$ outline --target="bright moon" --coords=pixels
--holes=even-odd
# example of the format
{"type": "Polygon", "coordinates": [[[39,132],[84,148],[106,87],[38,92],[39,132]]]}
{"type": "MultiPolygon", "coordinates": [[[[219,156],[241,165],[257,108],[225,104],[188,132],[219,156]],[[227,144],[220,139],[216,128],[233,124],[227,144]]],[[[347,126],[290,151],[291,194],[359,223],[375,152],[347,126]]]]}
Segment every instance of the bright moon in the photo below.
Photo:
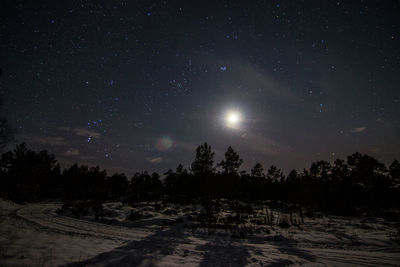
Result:
{"type": "Polygon", "coordinates": [[[241,114],[237,111],[228,111],[225,117],[226,125],[231,128],[237,128],[241,120],[241,114]]]}

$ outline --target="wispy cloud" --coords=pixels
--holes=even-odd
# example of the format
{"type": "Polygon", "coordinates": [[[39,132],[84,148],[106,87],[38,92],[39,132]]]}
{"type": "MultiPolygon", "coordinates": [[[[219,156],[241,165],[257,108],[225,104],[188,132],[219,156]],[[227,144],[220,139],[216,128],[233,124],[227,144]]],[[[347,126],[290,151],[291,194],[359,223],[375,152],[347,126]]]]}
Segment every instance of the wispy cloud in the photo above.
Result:
{"type": "Polygon", "coordinates": [[[87,130],[89,129],[81,128],[76,128],[75,130],[74,128],[74,133],[75,131],[76,135],[81,136],[92,136],[94,138],[99,139],[101,135],[100,134],[100,133],[92,131],[87,130]]]}
{"type": "Polygon", "coordinates": [[[197,147],[200,144],[194,144],[190,143],[177,140],[175,142],[175,146],[184,150],[193,151],[195,151],[197,147]]]}
{"type": "Polygon", "coordinates": [[[290,90],[288,86],[283,84],[279,82],[270,74],[255,67],[250,65],[239,66],[237,66],[240,70],[240,75],[242,75],[241,79],[246,80],[249,85],[254,88],[262,88],[266,94],[270,95],[270,96],[279,98],[285,101],[295,103],[302,102],[303,99],[290,90]]]}
{"type": "Polygon", "coordinates": [[[80,154],[80,151],[78,149],[74,148],[71,148],[69,149],[62,155],[67,156],[75,156],[80,154]]]}
{"type": "Polygon", "coordinates": [[[157,157],[155,158],[147,158],[147,160],[151,163],[158,164],[162,162],[163,160],[163,158],[161,157],[157,157]]]}
{"type": "Polygon", "coordinates": [[[74,132],[75,134],[79,136],[83,136],[87,137],[90,136],[97,139],[100,139],[101,135],[100,133],[93,131],[91,131],[85,128],[74,128],[64,127],[60,127],[57,129],[64,131],[74,132]]]}
{"type": "Polygon", "coordinates": [[[97,158],[94,156],[80,156],[80,159],[85,160],[92,160],[97,158]]]}
{"type": "Polygon", "coordinates": [[[65,131],[69,131],[73,130],[69,127],[61,126],[63,127],[58,127],[59,130],[65,131]]]}
{"type": "Polygon", "coordinates": [[[37,142],[38,143],[47,145],[60,146],[67,146],[69,145],[65,140],[63,137],[38,137],[33,140],[37,142]]]}
{"type": "Polygon", "coordinates": [[[350,130],[351,133],[359,133],[364,131],[368,128],[366,127],[357,127],[355,128],[350,130]]]}
{"type": "Polygon", "coordinates": [[[265,136],[255,134],[249,131],[248,132],[244,132],[241,136],[242,139],[246,145],[247,146],[253,151],[258,152],[265,155],[275,155],[278,153],[282,153],[289,154],[293,152],[290,148],[290,147],[277,141],[265,136]]]}
{"type": "Polygon", "coordinates": [[[236,88],[240,84],[244,85],[251,90],[256,90],[257,94],[255,94],[258,99],[272,99],[284,102],[287,104],[297,104],[303,102],[304,100],[301,96],[291,89],[290,85],[278,80],[273,73],[266,70],[254,64],[250,64],[238,59],[234,59],[227,62],[224,58],[215,58],[213,55],[213,58],[208,58],[200,59],[211,68],[215,68],[215,65],[220,65],[220,62],[225,62],[223,66],[227,66],[227,70],[226,74],[229,75],[229,79],[223,79],[218,82],[222,90],[226,90],[226,92],[232,93],[232,88],[236,88]]]}

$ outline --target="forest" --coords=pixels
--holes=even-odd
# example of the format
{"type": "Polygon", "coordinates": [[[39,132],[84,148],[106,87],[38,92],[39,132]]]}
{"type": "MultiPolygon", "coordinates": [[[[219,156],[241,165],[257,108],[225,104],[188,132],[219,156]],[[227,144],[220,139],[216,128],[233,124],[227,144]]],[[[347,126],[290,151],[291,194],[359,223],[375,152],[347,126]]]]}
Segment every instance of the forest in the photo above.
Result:
{"type": "Polygon", "coordinates": [[[58,200],[69,202],[80,200],[102,203],[112,201],[119,201],[130,204],[146,201],[159,201],[175,203],[200,203],[205,200],[220,199],[240,200],[250,202],[270,200],[284,202],[300,206],[315,211],[330,212],[343,215],[353,215],[368,211],[378,215],[381,208],[399,208],[400,198],[400,162],[396,159],[388,166],[369,155],[357,153],[347,156],[346,160],[336,159],[333,164],[323,160],[312,163],[310,167],[300,172],[293,170],[286,175],[276,166],[272,165],[266,171],[259,162],[248,172],[239,170],[243,162],[239,154],[231,146],[226,149],[224,161],[214,163],[214,153],[210,145],[205,143],[197,147],[194,160],[188,170],[180,164],[174,169],[170,169],[161,176],[157,173],[138,172],[129,178],[123,173],[108,174],[98,166],[94,167],[75,164],[61,171],[60,167],[54,155],[50,154],[45,150],[38,152],[28,149],[25,143],[21,143],[13,150],[2,154],[0,162],[0,196],[16,202],[36,202],[50,200],[58,200]]]}

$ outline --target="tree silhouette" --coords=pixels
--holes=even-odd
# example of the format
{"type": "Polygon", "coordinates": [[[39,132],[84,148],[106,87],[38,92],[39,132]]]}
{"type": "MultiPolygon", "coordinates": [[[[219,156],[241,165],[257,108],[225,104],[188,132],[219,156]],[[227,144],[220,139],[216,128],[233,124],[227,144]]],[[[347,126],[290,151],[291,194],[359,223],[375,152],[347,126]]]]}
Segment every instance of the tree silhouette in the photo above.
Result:
{"type": "Polygon", "coordinates": [[[243,161],[231,147],[227,149],[224,160],[218,166],[223,167],[223,172],[216,173],[214,169],[214,153],[206,142],[196,149],[196,157],[191,167],[191,174],[180,163],[175,171],[168,169],[163,183],[157,173],[150,174],[146,172],[136,173],[130,182],[124,174],[115,174],[109,177],[106,172],[98,167],[79,166],[75,164],[64,170],[61,176],[56,159],[45,151],[33,152],[24,143],[17,146],[14,150],[3,154],[0,160],[0,196],[16,201],[38,201],[50,198],[70,200],[82,203],[92,203],[92,208],[101,207],[101,201],[118,200],[125,202],[150,201],[159,200],[186,203],[196,201],[210,201],[220,198],[249,201],[276,200],[299,204],[312,210],[325,211],[332,211],[339,214],[355,215],[359,212],[371,211],[378,215],[385,208],[399,208],[400,198],[400,162],[394,159],[389,168],[371,156],[355,153],[347,157],[347,161],[337,159],[333,165],[325,161],[317,161],[301,173],[292,170],[286,178],[278,167],[272,165],[265,176],[261,163],[257,163],[251,170],[251,174],[237,172],[243,161]]]}
{"type": "Polygon", "coordinates": [[[215,170],[213,166],[214,162],[213,158],[215,153],[211,150],[211,146],[209,145],[205,142],[204,144],[197,147],[196,152],[196,156],[194,161],[191,166],[191,170],[194,175],[208,174],[212,174],[215,170]]]}
{"type": "MultiPolygon", "coordinates": [[[[6,119],[2,117],[0,117],[0,151],[3,151],[4,147],[11,141],[13,140],[13,136],[14,132],[9,126],[6,119]]],[[[2,69],[0,67],[0,78],[2,74],[2,69]]],[[[0,108],[2,104],[1,98],[0,99],[0,108]]]]}
{"type": "Polygon", "coordinates": [[[262,165],[260,163],[256,163],[254,167],[251,170],[251,176],[260,178],[265,177],[265,174],[263,173],[264,169],[262,165]]]}
{"type": "MultiPolygon", "coordinates": [[[[13,141],[14,130],[10,128],[8,123],[6,119],[4,117],[0,117],[0,151],[2,151],[9,142],[13,141]]],[[[2,106],[2,102],[0,97],[0,107],[2,106]]]]}
{"type": "Polygon", "coordinates": [[[186,168],[184,168],[182,164],[179,164],[177,168],[176,169],[176,174],[179,176],[184,176],[188,175],[188,172],[186,168]]]}
{"type": "Polygon", "coordinates": [[[64,194],[66,199],[73,200],[77,199],[88,200],[86,199],[101,200],[106,197],[106,182],[107,174],[105,170],[101,171],[99,166],[89,168],[87,165],[78,166],[76,163],[69,168],[64,170],[62,174],[63,181],[64,187],[64,194]]]}
{"type": "Polygon", "coordinates": [[[11,141],[13,140],[13,132],[8,126],[7,120],[4,118],[0,118],[0,151],[2,151],[7,144],[11,141]]]}
{"type": "Polygon", "coordinates": [[[297,181],[297,180],[299,177],[299,175],[297,171],[295,170],[291,170],[288,175],[286,179],[287,182],[293,182],[297,181]]]}
{"type": "Polygon", "coordinates": [[[312,164],[310,168],[310,175],[315,179],[320,179],[326,181],[330,179],[331,171],[332,168],[329,162],[322,160],[312,163],[312,164]]]}
{"type": "Polygon", "coordinates": [[[183,201],[192,197],[193,193],[193,183],[194,183],[192,175],[188,173],[187,169],[182,166],[182,164],[179,164],[175,172],[170,168],[165,174],[166,176],[164,181],[166,193],[170,201],[183,201]]]}
{"type": "Polygon", "coordinates": [[[106,186],[108,190],[109,197],[112,199],[117,199],[126,194],[129,184],[127,177],[123,174],[116,173],[110,177],[109,176],[106,180],[106,186]]]}
{"type": "Polygon", "coordinates": [[[400,163],[398,160],[394,160],[389,167],[389,171],[392,182],[394,187],[398,187],[400,184],[400,163]]]}
{"type": "Polygon", "coordinates": [[[339,182],[339,181],[346,180],[349,176],[350,172],[350,168],[349,167],[345,162],[344,160],[340,159],[336,159],[334,163],[334,165],[332,169],[332,180],[339,182]]]}
{"type": "Polygon", "coordinates": [[[357,152],[348,157],[347,162],[351,169],[350,176],[353,182],[362,185],[366,187],[374,187],[378,183],[382,182],[382,180],[387,172],[388,171],[385,165],[374,158],[370,156],[361,154],[357,152]]]}
{"type": "Polygon", "coordinates": [[[131,194],[129,198],[131,202],[142,201],[155,200],[161,198],[162,183],[158,174],[154,172],[150,176],[147,171],[145,171],[141,173],[137,173],[131,178],[130,192],[131,194]]]}
{"type": "Polygon", "coordinates": [[[38,153],[28,149],[25,143],[17,145],[15,149],[2,155],[0,162],[0,169],[2,170],[1,181],[2,190],[10,198],[19,201],[34,201],[53,195],[59,173],[59,166],[54,156],[49,154],[44,150],[38,153]]]}
{"type": "Polygon", "coordinates": [[[285,177],[281,170],[274,165],[271,165],[267,172],[267,177],[268,181],[275,183],[277,183],[283,180],[284,176],[285,177]]]}
{"type": "Polygon", "coordinates": [[[225,153],[225,160],[223,160],[217,165],[222,167],[223,169],[223,173],[232,175],[236,175],[238,174],[238,170],[241,165],[243,161],[238,154],[230,145],[225,153]]]}

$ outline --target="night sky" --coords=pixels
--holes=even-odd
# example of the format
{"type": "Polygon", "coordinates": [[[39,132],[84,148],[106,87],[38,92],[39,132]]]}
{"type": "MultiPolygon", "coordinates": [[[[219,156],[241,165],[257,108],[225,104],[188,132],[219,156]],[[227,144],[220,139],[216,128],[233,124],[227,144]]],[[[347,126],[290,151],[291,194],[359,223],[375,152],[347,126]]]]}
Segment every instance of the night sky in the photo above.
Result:
{"type": "Polygon", "coordinates": [[[259,161],[266,169],[273,163],[284,170],[308,168],[313,161],[343,158],[356,151],[368,154],[386,163],[400,157],[400,1],[291,1],[8,1],[2,4],[0,20],[0,90],[2,101],[1,113],[17,131],[16,142],[25,141],[31,149],[45,149],[54,154],[64,168],[74,163],[98,165],[112,172],[124,172],[129,175],[142,170],[165,172],[181,163],[188,168],[195,157],[195,147],[207,141],[216,152],[216,162],[220,161],[229,144],[239,152],[244,161],[242,169],[248,170],[259,161]],[[225,121],[231,112],[236,112],[238,122],[225,121]]]}

